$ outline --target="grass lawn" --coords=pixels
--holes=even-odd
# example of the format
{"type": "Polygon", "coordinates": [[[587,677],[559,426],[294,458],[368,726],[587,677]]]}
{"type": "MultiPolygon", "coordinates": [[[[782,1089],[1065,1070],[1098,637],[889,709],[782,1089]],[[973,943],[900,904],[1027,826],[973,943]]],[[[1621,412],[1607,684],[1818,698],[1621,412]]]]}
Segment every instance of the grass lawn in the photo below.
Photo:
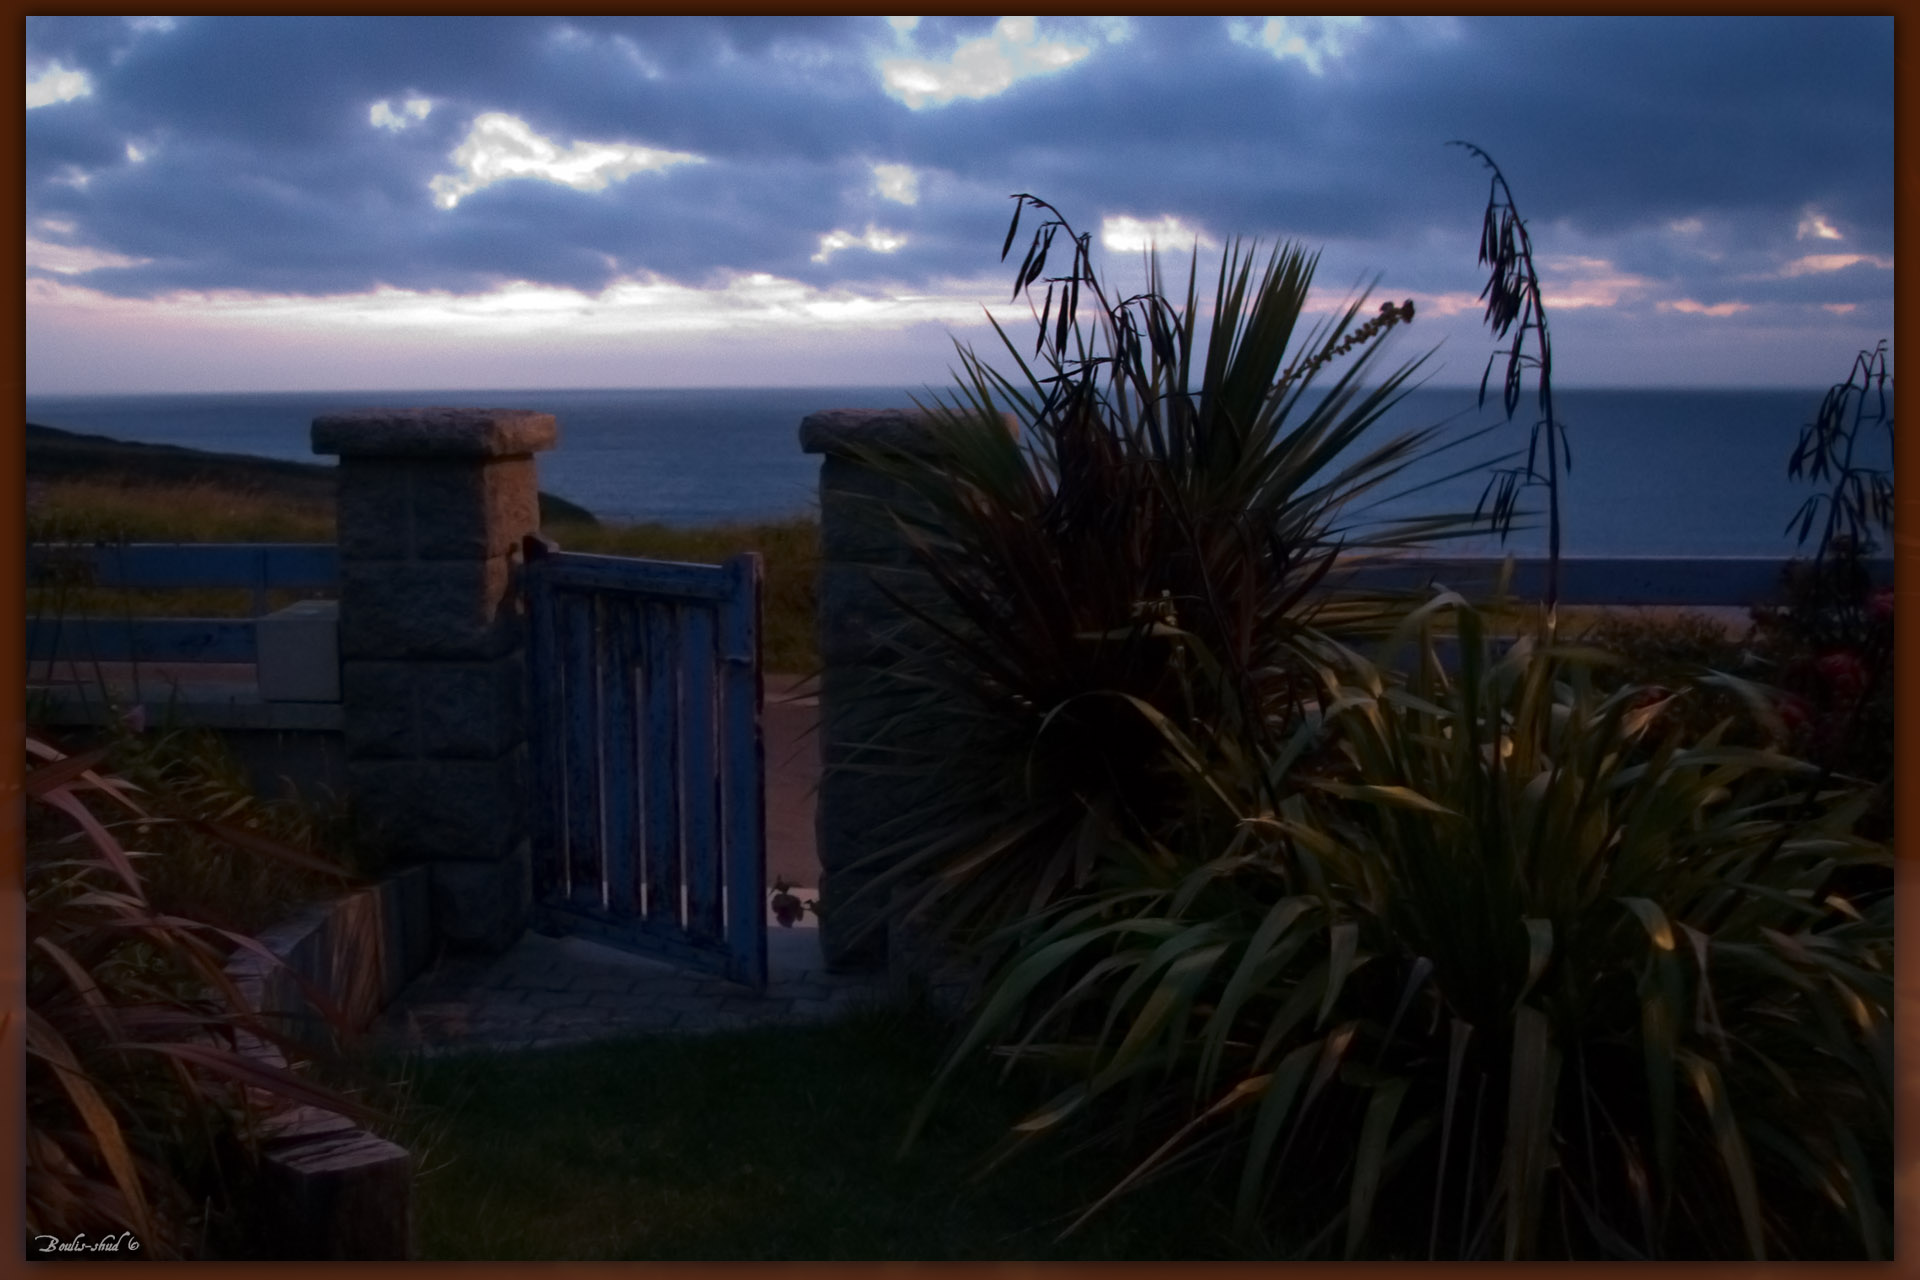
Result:
{"type": "Polygon", "coordinates": [[[946,1032],[929,1014],[869,1010],[838,1024],[685,1037],[640,1038],[558,1051],[432,1059],[410,1063],[397,1133],[422,1162],[415,1195],[421,1258],[444,1260],[1160,1260],[1245,1258],[1226,1239],[1227,1211],[1207,1189],[1186,1178],[1148,1186],[1059,1244],[1054,1237],[1127,1168],[1097,1153],[1026,1152],[977,1185],[969,1177],[1036,1095],[1017,1079],[1004,1088],[986,1068],[962,1079],[908,1155],[895,1158],[904,1127],[934,1072],[946,1032]]]}

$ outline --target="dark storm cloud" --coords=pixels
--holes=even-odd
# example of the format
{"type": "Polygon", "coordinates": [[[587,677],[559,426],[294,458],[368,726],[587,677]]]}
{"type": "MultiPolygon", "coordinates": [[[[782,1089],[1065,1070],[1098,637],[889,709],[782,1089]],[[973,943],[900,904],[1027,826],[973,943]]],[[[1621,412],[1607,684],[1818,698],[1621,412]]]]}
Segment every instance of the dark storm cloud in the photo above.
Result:
{"type": "Polygon", "coordinates": [[[1496,19],[1516,37],[1501,69],[1515,77],[1479,135],[1516,180],[1582,230],[1606,234],[1652,219],[1761,210],[1789,218],[1805,202],[1845,208],[1871,233],[1891,239],[1893,66],[1890,23],[1822,20],[1704,18],[1632,23],[1604,20],[1531,24],[1496,19]]]}
{"type": "Polygon", "coordinates": [[[876,60],[911,54],[936,61],[995,30],[992,18],[926,19],[903,41],[882,19],[180,19],[171,30],[137,30],[121,19],[32,19],[27,26],[29,76],[52,63],[90,76],[92,94],[27,112],[28,221],[40,238],[151,261],[66,277],[112,293],[139,296],[183,289],[332,294],[378,286],[475,291],[515,278],[593,291],[626,274],[651,273],[694,285],[753,270],[823,285],[886,281],[915,286],[992,269],[1014,189],[1044,194],[1089,232],[1107,215],[1176,216],[1217,236],[1286,234],[1359,246],[1413,288],[1457,291],[1471,273],[1430,263],[1437,232],[1470,256],[1486,180],[1476,160],[1442,143],[1469,137],[1499,158],[1538,237],[1550,229],[1679,296],[1826,299],[1873,278],[1871,265],[1783,280],[1769,273],[1803,253],[1892,254],[1892,29],[1890,19],[1375,19],[1323,60],[1322,75],[1231,38],[1222,19],[1133,19],[1133,37],[1114,44],[1088,23],[1042,21],[1039,33],[1090,48],[1078,63],[989,96],[914,111],[884,91],[876,60]],[[575,142],[647,145],[705,158],[583,191],[533,179],[496,182],[439,209],[428,186],[483,112],[510,114],[563,150],[575,142]],[[894,254],[849,247],[815,263],[823,235],[872,227],[907,237],[894,254]],[[896,204],[872,190],[873,162],[912,165],[920,179],[919,203],[896,204]],[[371,104],[431,100],[430,115],[394,132],[371,125],[371,104]],[[1844,235],[1844,242],[1794,238],[1809,207],[1844,235]],[[1698,218],[1698,251],[1668,227],[1698,218]]]}
{"type": "MultiPolygon", "coordinates": [[[[1486,19],[1464,25],[1460,39],[1426,36],[1384,19],[1356,40],[1352,54],[1320,78],[1223,39],[1166,46],[1160,31],[1102,55],[1101,73],[1036,80],[1019,95],[951,108],[925,130],[934,151],[972,150],[975,172],[1009,161],[965,146],[967,136],[1008,136],[1011,159],[1046,155],[1066,188],[1099,205],[1124,200],[1182,209],[1222,229],[1286,226],[1314,236],[1369,236],[1426,223],[1434,181],[1472,190],[1479,163],[1439,144],[1456,136],[1479,142],[1500,160],[1530,217],[1563,218],[1580,230],[1607,234],[1650,220],[1757,210],[1788,218],[1809,201],[1846,211],[1869,237],[1891,244],[1891,38],[1864,39],[1860,22],[1792,20],[1533,21],[1486,19]],[[1181,91],[1161,91],[1173,67],[1182,67],[1181,91]]],[[[1209,26],[1181,23],[1172,28],[1192,36],[1209,26]]]]}

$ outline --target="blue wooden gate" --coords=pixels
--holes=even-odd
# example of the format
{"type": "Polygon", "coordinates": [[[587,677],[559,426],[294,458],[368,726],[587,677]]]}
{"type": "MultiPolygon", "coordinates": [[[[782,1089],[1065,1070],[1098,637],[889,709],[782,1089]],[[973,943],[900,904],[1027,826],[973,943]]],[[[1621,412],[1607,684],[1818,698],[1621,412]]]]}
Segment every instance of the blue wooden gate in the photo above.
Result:
{"type": "Polygon", "coordinates": [[[526,541],[525,584],[530,626],[530,760],[536,793],[533,838],[534,926],[546,932],[566,932],[718,974],[761,991],[766,985],[764,802],[760,654],[760,556],[746,552],[717,567],[561,552],[553,543],[534,536],[526,541]]]}

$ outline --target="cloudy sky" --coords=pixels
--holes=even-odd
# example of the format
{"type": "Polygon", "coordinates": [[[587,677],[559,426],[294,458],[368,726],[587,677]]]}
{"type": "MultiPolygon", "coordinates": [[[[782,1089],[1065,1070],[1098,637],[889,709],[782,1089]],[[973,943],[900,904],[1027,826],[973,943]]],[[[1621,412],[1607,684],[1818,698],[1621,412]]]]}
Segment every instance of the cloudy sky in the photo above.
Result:
{"type": "Polygon", "coordinates": [[[1822,386],[1842,376],[1855,350],[1893,336],[1893,19],[1154,18],[312,19],[51,17],[26,19],[26,356],[29,393],[944,383],[952,342],[987,340],[982,307],[1021,323],[1000,249],[1015,191],[1041,194],[1096,240],[1096,263],[1125,285],[1149,239],[1183,263],[1242,236],[1318,247],[1323,308],[1379,276],[1374,297],[1417,302],[1397,356],[1439,347],[1437,384],[1477,382],[1491,343],[1480,323],[1477,246],[1488,173],[1448,139],[1476,141],[1502,164],[1533,237],[1555,340],[1559,386],[1822,386]]]}

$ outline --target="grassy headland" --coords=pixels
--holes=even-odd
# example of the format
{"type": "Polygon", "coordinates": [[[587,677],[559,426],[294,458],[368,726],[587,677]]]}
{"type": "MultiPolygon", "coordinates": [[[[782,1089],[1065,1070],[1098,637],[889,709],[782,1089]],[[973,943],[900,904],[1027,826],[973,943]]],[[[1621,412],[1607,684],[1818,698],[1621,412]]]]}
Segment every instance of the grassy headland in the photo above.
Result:
{"type": "MultiPolygon", "coordinates": [[[[28,541],[325,542],[334,539],[336,469],[330,466],[122,441],[27,424],[28,541]]],[[[807,672],[817,666],[813,600],[818,560],[818,524],[808,517],[677,530],[657,523],[624,524],[602,521],[577,505],[543,492],[540,496],[541,529],[567,550],[714,563],[745,549],[761,551],[765,562],[763,652],[769,670],[807,672]]],[[[83,593],[69,589],[56,601],[49,590],[30,591],[28,610],[217,616],[247,612],[246,592],[195,591],[83,593]]]]}
{"type": "MultiPolygon", "coordinates": [[[[27,424],[26,436],[29,541],[325,542],[333,540],[335,467],[130,442],[27,424]]],[[[693,562],[716,563],[742,550],[758,550],[765,559],[763,648],[767,670],[811,673],[819,665],[814,621],[820,533],[813,517],[686,528],[604,521],[576,505],[544,492],[540,495],[542,530],[568,550],[693,562]]],[[[101,600],[70,592],[56,604],[44,593],[30,594],[29,609],[163,616],[245,615],[251,596],[242,591],[117,592],[101,600]]],[[[1563,606],[1562,624],[1575,635],[1615,610],[1563,606]]],[[[1682,610],[1640,611],[1648,620],[1681,621],[1682,610]]],[[[1744,629],[1721,609],[1709,614],[1731,631],[1744,629]]],[[[1517,627],[1522,610],[1495,614],[1511,628],[1517,627]]]]}
{"type": "MultiPolygon", "coordinates": [[[[26,474],[30,491],[79,483],[108,491],[160,490],[199,496],[218,495],[224,508],[230,497],[258,496],[273,508],[289,505],[302,517],[318,519],[323,511],[329,537],[337,471],[334,466],[121,440],[26,423],[26,474]]],[[[541,522],[592,523],[595,518],[583,508],[550,494],[540,493],[541,522]]],[[[256,540],[280,540],[255,533],[256,540]]]]}

